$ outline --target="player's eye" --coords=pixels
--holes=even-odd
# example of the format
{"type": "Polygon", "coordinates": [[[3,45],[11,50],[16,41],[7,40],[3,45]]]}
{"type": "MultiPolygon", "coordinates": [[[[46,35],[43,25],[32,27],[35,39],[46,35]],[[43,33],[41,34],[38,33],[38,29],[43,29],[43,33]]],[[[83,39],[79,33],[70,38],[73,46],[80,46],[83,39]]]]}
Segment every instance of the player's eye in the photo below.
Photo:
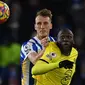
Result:
{"type": "Polygon", "coordinates": [[[63,40],[65,37],[63,36],[59,37],[63,40]]]}
{"type": "Polygon", "coordinates": [[[44,25],[47,25],[48,23],[49,22],[44,22],[44,25]]]}
{"type": "Polygon", "coordinates": [[[71,39],[73,37],[71,36],[67,36],[68,39],[71,39]]]}
{"type": "Polygon", "coordinates": [[[41,25],[41,22],[38,22],[37,25],[41,25]]]}

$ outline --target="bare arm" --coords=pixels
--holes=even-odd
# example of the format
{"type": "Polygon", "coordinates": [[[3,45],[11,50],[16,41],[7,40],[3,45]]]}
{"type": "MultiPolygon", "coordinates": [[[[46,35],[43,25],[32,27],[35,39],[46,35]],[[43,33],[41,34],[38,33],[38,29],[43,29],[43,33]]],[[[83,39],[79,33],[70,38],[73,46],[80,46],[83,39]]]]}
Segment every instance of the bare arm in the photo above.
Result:
{"type": "Polygon", "coordinates": [[[44,48],[43,50],[38,53],[34,52],[30,53],[28,57],[30,61],[34,64],[35,64],[38,59],[42,56],[45,50],[44,48]]]}
{"type": "Polygon", "coordinates": [[[45,50],[45,49],[48,45],[49,41],[48,43],[48,37],[46,37],[42,39],[41,42],[41,43],[44,48],[43,50],[38,53],[34,52],[30,53],[28,57],[30,61],[31,61],[34,65],[39,58],[40,60],[40,58],[43,54],[45,50]]]}

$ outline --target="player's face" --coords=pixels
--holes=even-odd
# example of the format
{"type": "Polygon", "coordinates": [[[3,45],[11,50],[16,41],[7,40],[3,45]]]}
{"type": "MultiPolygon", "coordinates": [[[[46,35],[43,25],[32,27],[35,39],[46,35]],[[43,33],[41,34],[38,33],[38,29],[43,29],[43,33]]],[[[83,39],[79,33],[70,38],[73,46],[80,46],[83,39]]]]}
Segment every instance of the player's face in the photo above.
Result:
{"type": "Polygon", "coordinates": [[[36,17],[35,22],[35,29],[37,32],[37,36],[41,39],[49,35],[50,29],[52,29],[52,26],[50,18],[46,16],[40,16],[40,15],[36,17]]]}
{"type": "Polygon", "coordinates": [[[67,49],[71,48],[74,42],[73,37],[73,33],[69,30],[65,31],[60,31],[58,35],[58,43],[60,43],[60,45],[61,45],[63,49],[67,49]]]}

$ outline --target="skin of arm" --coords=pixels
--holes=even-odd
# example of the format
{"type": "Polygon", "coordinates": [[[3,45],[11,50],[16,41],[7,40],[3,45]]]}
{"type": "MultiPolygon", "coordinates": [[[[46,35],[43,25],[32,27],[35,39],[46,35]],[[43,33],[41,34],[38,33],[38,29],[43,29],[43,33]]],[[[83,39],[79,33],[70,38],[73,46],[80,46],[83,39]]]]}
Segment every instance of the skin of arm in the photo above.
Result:
{"type": "Polygon", "coordinates": [[[39,53],[33,52],[29,54],[28,58],[34,65],[38,59],[42,56],[44,52],[46,47],[47,47],[48,43],[48,37],[46,37],[42,39],[41,42],[42,46],[44,47],[43,50],[42,49],[39,53]]]}
{"type": "Polygon", "coordinates": [[[34,64],[35,64],[38,59],[42,56],[45,50],[44,48],[43,50],[42,50],[38,53],[34,52],[30,53],[28,57],[30,61],[34,64]]]}
{"type": "Polygon", "coordinates": [[[58,65],[59,63],[60,62],[53,63],[49,63],[39,60],[38,60],[34,66],[33,66],[31,71],[32,75],[38,75],[43,74],[52,70],[60,66],[58,65]]]}

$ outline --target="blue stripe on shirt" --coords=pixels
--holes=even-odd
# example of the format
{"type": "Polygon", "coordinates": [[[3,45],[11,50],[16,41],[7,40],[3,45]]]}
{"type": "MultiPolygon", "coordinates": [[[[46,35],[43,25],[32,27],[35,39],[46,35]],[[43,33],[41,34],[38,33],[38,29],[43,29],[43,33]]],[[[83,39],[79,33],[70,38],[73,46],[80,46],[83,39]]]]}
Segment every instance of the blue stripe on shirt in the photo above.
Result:
{"type": "Polygon", "coordinates": [[[24,57],[23,59],[20,55],[20,64],[22,64],[22,63],[24,59],[24,57]]]}
{"type": "Polygon", "coordinates": [[[34,51],[38,52],[37,46],[36,46],[34,42],[32,45],[34,51]]]}
{"type": "Polygon", "coordinates": [[[24,53],[21,51],[20,54],[24,60],[25,56],[24,53]]]}
{"type": "Polygon", "coordinates": [[[54,40],[50,37],[52,36],[49,36],[51,42],[52,41],[54,40]]]}
{"type": "Polygon", "coordinates": [[[32,38],[41,49],[42,51],[42,47],[38,42],[38,41],[33,38],[32,38]]]}
{"type": "Polygon", "coordinates": [[[26,42],[24,42],[23,45],[24,46],[28,43],[26,42]]]}

